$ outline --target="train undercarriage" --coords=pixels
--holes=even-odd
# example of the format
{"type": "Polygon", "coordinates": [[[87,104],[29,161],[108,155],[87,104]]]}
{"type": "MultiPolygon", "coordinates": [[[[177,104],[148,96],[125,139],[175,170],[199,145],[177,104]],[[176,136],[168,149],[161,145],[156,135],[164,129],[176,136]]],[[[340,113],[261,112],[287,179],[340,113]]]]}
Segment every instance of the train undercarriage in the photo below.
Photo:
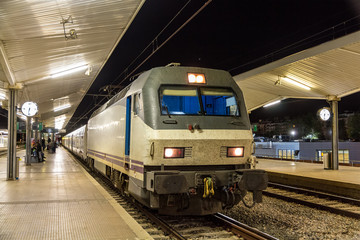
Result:
{"type": "MultiPolygon", "coordinates": [[[[266,189],[268,180],[267,175],[264,170],[245,169],[210,171],[187,171],[169,170],[147,171],[144,175],[144,181],[131,177],[119,171],[106,166],[105,171],[99,171],[113,182],[114,186],[118,188],[123,195],[130,195],[138,201],[149,208],[157,210],[160,214],[169,215],[207,215],[215,213],[227,208],[230,208],[236,205],[242,200],[246,207],[251,207],[258,203],[262,202],[262,190],[266,189]],[[244,199],[245,195],[252,192],[252,200],[248,204],[244,199]]],[[[89,158],[88,163],[91,169],[95,170],[94,160],[89,158]]]]}

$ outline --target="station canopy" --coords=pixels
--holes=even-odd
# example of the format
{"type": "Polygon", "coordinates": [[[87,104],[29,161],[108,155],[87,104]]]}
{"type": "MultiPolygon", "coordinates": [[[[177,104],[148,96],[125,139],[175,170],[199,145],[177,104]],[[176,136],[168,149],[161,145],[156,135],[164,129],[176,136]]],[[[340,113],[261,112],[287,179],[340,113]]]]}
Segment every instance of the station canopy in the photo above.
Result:
{"type": "Polygon", "coordinates": [[[360,32],[356,32],[345,36],[319,45],[297,53],[241,74],[234,76],[234,78],[243,91],[247,107],[250,112],[269,103],[288,98],[322,99],[331,100],[335,100],[360,91],[360,32]]]}
{"type": "Polygon", "coordinates": [[[60,129],[64,127],[72,116],[82,99],[131,23],[143,4],[145,0],[101,1],[78,0],[46,1],[40,0],[22,1],[5,0],[0,2],[0,98],[5,109],[9,86],[19,88],[18,95],[18,102],[20,107],[25,101],[31,101],[37,103],[39,111],[37,115],[46,127],[53,127],[60,129]]]}

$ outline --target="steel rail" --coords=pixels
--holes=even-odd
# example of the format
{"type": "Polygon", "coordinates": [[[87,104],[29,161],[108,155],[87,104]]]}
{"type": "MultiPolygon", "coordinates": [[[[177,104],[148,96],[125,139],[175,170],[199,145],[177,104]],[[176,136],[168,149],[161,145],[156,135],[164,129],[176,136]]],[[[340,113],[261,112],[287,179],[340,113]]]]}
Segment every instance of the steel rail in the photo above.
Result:
{"type": "Polygon", "coordinates": [[[220,221],[221,224],[225,225],[227,229],[228,229],[236,235],[241,237],[246,240],[276,240],[278,239],[270,235],[260,231],[245,224],[239,222],[227,216],[220,213],[215,214],[211,216],[216,220],[214,221],[220,221]]]}
{"type": "Polygon", "coordinates": [[[293,202],[310,207],[319,209],[331,212],[337,214],[358,219],[360,218],[360,208],[356,211],[351,211],[338,206],[342,204],[348,204],[352,205],[356,210],[360,205],[360,201],[356,199],[329,194],[306,189],[289,186],[281,184],[269,183],[269,187],[272,187],[276,189],[280,189],[286,191],[282,193],[271,192],[271,188],[269,188],[263,192],[264,195],[275,198],[284,200],[289,202],[293,202]],[[316,200],[325,201],[324,203],[315,202],[316,200]],[[337,207],[331,206],[332,205],[338,205],[337,207]],[[311,197],[316,198],[311,200],[311,197]]]}

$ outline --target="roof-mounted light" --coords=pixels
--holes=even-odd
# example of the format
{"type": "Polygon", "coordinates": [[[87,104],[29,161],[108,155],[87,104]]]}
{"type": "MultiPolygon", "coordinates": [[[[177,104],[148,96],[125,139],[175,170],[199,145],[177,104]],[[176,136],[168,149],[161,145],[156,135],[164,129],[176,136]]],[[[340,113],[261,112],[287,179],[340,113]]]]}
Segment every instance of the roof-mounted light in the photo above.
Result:
{"type": "Polygon", "coordinates": [[[281,102],[281,100],[277,100],[272,102],[271,102],[263,106],[265,108],[276,104],[281,102]]]}
{"type": "Polygon", "coordinates": [[[205,84],[206,82],[205,76],[204,74],[192,73],[188,73],[188,83],[193,84],[205,84]]]}
{"type": "Polygon", "coordinates": [[[71,104],[66,104],[64,105],[63,105],[56,107],[53,109],[54,111],[55,112],[63,110],[71,107],[71,104]]]}
{"type": "Polygon", "coordinates": [[[283,77],[282,79],[283,79],[287,82],[289,83],[297,86],[307,90],[311,90],[312,89],[308,86],[295,80],[291,79],[287,77],[283,77]]]}
{"type": "Polygon", "coordinates": [[[56,73],[50,75],[51,78],[54,78],[66,75],[79,71],[84,70],[89,68],[88,64],[84,65],[83,65],[72,68],[56,73]]]}

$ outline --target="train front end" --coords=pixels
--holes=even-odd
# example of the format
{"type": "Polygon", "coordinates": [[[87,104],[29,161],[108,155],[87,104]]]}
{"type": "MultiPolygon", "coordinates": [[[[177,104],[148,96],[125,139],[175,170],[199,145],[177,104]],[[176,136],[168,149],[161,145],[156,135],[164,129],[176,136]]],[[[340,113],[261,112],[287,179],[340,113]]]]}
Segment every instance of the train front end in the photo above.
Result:
{"type": "MultiPolygon", "coordinates": [[[[146,130],[139,128],[133,131],[146,131],[144,138],[147,153],[144,157],[144,187],[147,193],[146,201],[150,208],[158,209],[159,213],[171,215],[202,215],[211,214],[233,206],[242,201],[249,207],[262,200],[262,192],[267,186],[267,174],[262,170],[254,169],[256,160],[253,154],[253,138],[250,124],[242,93],[228,72],[218,70],[188,67],[169,67],[152,69],[143,88],[144,121],[146,130]],[[245,202],[244,197],[249,191],[254,196],[245,202]]],[[[136,186],[130,183],[129,189],[136,192],[136,186]]]]}

